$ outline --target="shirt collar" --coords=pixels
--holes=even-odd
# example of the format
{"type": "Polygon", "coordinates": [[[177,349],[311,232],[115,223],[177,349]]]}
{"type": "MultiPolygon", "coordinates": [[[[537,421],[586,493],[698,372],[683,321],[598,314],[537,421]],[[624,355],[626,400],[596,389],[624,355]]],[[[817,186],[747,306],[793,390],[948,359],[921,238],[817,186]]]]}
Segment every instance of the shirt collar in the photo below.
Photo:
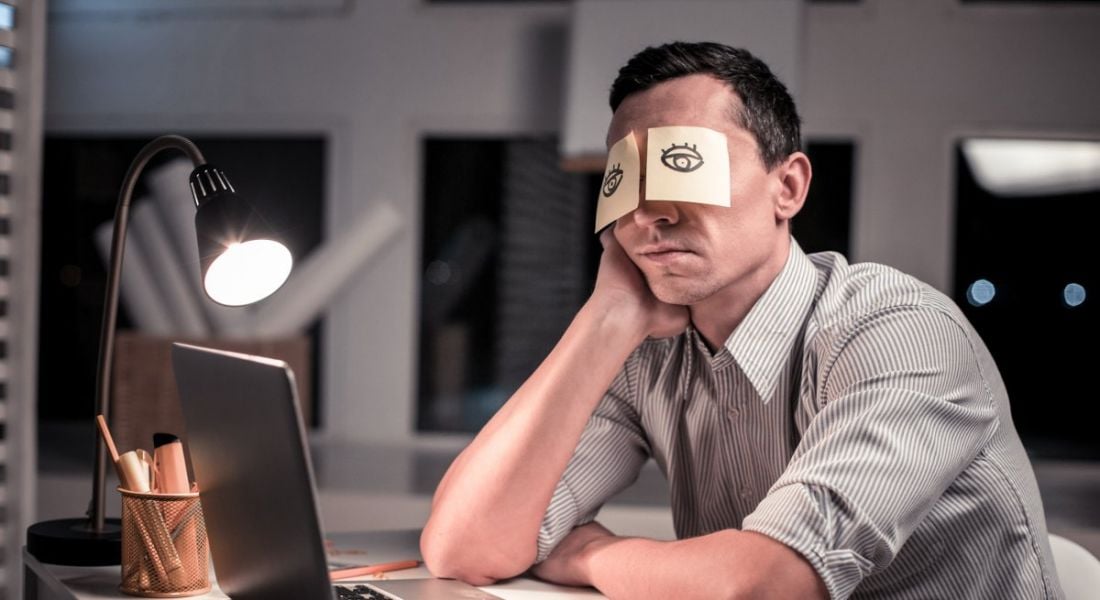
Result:
{"type": "Polygon", "coordinates": [[[816,294],[818,271],[792,237],[790,251],[784,268],[725,342],[725,346],[747,377],[764,403],[769,401],[810,311],[816,294]]]}

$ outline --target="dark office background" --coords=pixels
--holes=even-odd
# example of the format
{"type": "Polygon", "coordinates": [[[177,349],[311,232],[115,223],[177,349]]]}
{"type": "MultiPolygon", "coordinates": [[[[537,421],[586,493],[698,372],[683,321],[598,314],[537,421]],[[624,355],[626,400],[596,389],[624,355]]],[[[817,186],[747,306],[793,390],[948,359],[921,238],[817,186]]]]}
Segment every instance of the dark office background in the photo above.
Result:
{"type": "Polygon", "coordinates": [[[1079,306],[1069,306],[1062,297],[1066,284],[1077,283],[1093,294],[1100,289],[1097,277],[1094,223],[1090,217],[1100,202],[1100,191],[1059,195],[1000,197],[984,189],[976,181],[963,151],[956,150],[956,216],[954,298],[982,337],[997,362],[1010,395],[1015,424],[1030,452],[1043,457],[1100,459],[1100,445],[1094,421],[1089,418],[1097,398],[1092,383],[1096,357],[1094,346],[1098,332],[1096,298],[1088,298],[1079,306]],[[980,278],[992,283],[996,293],[987,304],[976,306],[967,299],[967,289],[980,278]]]}
{"type": "MultiPolygon", "coordinates": [[[[122,179],[135,154],[156,135],[107,137],[47,136],[43,149],[43,182],[38,380],[38,421],[85,420],[93,417],[98,348],[106,279],[105,263],[93,243],[93,232],[102,223],[113,220],[122,179]]],[[[287,244],[296,259],[306,256],[321,240],[324,191],[325,140],[317,136],[191,136],[209,162],[223,169],[239,193],[261,202],[266,216],[285,237],[287,244]]],[[[315,373],[320,354],[320,322],[309,329],[315,373]]],[[[180,153],[162,152],[145,168],[145,175],[155,170],[158,166],[181,157],[180,153]]],[[[131,329],[134,325],[121,298],[119,305],[119,329],[131,329]]],[[[136,203],[147,192],[144,183],[140,181],[132,199],[136,203]]],[[[318,398],[319,377],[314,377],[314,399],[318,398]]]]}

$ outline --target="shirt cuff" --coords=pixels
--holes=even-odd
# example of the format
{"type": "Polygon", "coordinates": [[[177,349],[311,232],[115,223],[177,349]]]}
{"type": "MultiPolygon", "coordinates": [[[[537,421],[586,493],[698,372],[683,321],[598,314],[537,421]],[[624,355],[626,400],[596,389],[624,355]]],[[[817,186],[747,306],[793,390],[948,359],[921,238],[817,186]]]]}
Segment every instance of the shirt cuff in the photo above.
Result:
{"type": "Polygon", "coordinates": [[[750,515],[745,518],[742,529],[763,534],[784,544],[801,554],[815,570],[824,582],[833,600],[846,599],[873,569],[873,563],[853,549],[837,547],[838,541],[848,537],[842,534],[850,525],[839,514],[842,509],[834,504],[828,491],[817,486],[790,484],[771,491],[750,515]]]}

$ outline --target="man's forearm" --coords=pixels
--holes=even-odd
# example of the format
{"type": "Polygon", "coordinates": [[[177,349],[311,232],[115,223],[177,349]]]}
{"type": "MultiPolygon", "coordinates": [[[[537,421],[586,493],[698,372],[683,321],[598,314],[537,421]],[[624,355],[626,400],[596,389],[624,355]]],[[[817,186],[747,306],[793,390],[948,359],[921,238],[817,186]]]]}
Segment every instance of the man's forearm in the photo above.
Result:
{"type": "Polygon", "coordinates": [[[525,571],[535,559],[538,530],[547,505],[583,431],[586,422],[630,352],[644,339],[644,334],[609,307],[590,301],[579,313],[549,356],[452,464],[435,494],[430,518],[421,541],[422,554],[434,574],[461,578],[479,584],[525,571]]]}
{"type": "Polygon", "coordinates": [[[777,541],[757,533],[734,530],[725,530],[704,536],[669,542],[597,534],[592,528],[602,528],[595,524],[574,531],[583,541],[578,546],[567,539],[546,562],[539,565],[536,574],[561,583],[593,585],[611,599],[646,597],[689,599],[762,598],[828,598],[827,592],[815,571],[800,555],[777,541]]]}

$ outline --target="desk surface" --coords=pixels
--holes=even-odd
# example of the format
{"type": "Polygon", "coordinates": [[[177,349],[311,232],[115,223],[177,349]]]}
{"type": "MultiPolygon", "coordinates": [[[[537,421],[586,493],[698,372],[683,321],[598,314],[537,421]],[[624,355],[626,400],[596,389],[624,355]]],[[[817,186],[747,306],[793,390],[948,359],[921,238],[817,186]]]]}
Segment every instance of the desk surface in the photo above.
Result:
{"type": "MultiPolygon", "coordinates": [[[[33,574],[37,579],[37,596],[26,596],[35,600],[59,599],[70,600],[91,600],[131,598],[118,592],[120,571],[118,566],[102,567],[73,567],[45,564],[34,559],[24,548],[23,558],[29,577],[33,574]]],[[[419,557],[418,544],[419,532],[410,530],[338,534],[330,536],[335,560],[352,563],[377,563],[419,557]]],[[[506,600],[545,600],[549,598],[605,598],[595,590],[558,586],[526,577],[519,578],[481,588],[506,600]]],[[[431,576],[424,567],[386,574],[389,579],[424,577],[431,576]]],[[[197,599],[224,599],[228,597],[216,588],[206,595],[190,597],[197,599]]],[[[350,583],[359,580],[347,580],[340,583],[350,583]]],[[[34,593],[28,586],[27,594],[34,593]]],[[[371,581],[370,576],[361,581],[371,581]]]]}

